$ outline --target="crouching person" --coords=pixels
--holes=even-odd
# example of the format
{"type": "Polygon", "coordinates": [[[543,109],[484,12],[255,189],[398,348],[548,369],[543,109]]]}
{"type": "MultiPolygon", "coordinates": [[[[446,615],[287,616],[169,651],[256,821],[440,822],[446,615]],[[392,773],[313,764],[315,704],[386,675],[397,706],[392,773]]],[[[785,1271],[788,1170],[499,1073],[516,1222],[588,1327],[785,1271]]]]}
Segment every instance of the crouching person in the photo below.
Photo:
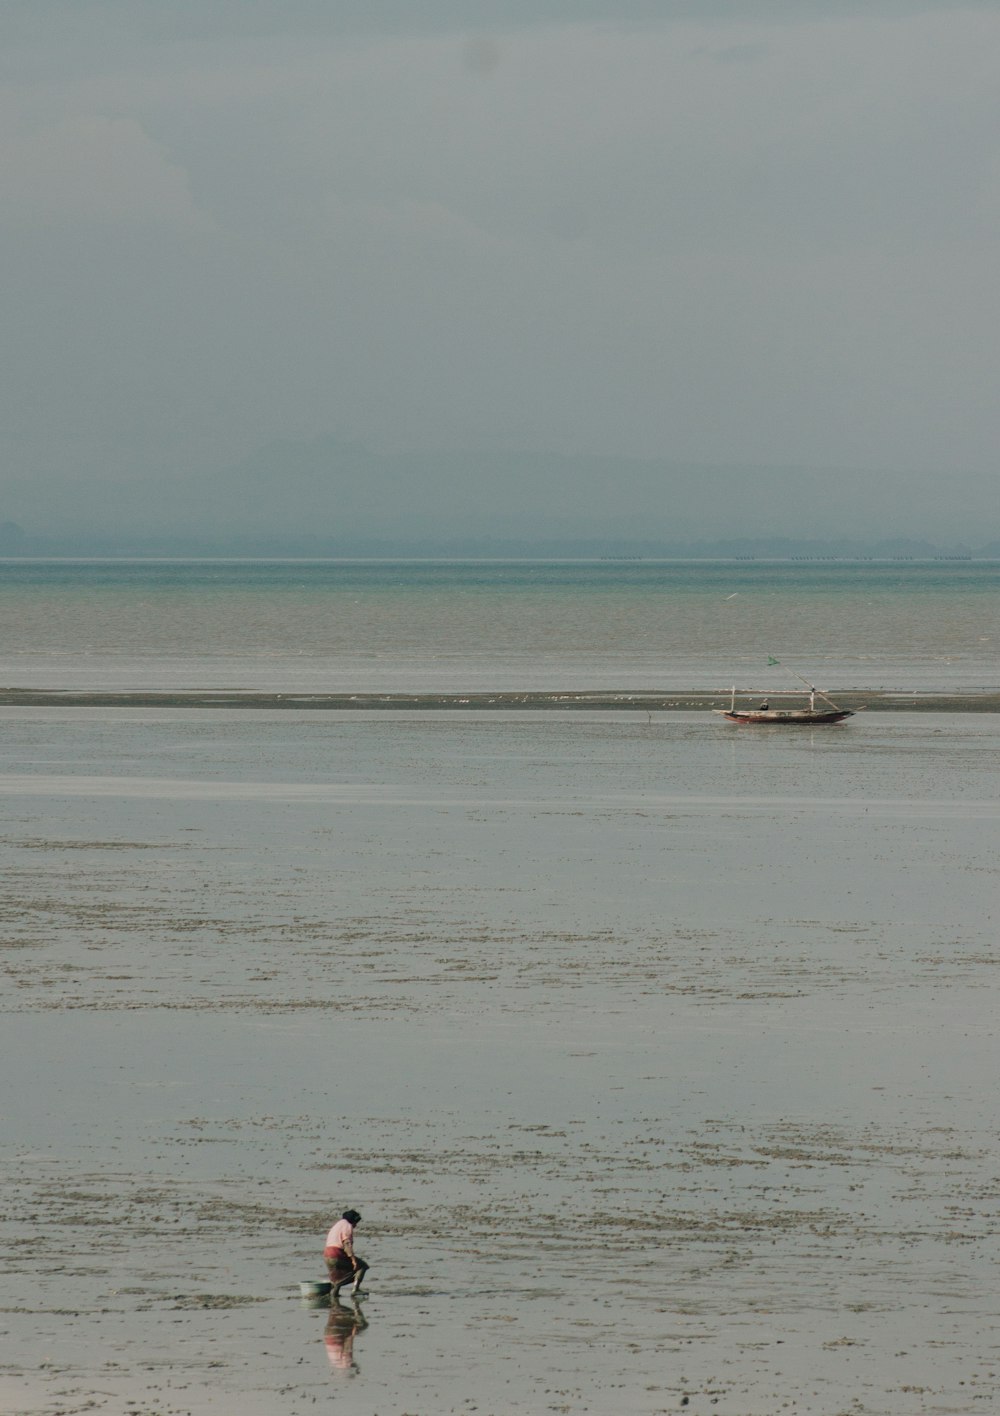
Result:
{"type": "Polygon", "coordinates": [[[355,1253],[353,1239],[355,1227],[361,1222],[361,1215],[355,1210],[349,1208],[331,1228],[327,1236],[324,1251],[324,1258],[333,1287],[332,1292],[335,1297],[342,1287],[353,1280],[352,1294],[358,1294],[368,1265],[355,1253]]]}

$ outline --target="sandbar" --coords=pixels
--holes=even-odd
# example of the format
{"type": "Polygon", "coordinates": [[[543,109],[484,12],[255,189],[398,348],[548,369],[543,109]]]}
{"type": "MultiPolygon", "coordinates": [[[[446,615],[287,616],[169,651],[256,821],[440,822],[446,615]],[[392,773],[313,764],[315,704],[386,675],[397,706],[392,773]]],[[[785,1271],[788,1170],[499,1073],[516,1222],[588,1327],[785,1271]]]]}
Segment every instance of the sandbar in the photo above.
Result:
{"type": "MultiPolygon", "coordinates": [[[[302,710],[447,710],[534,711],[549,710],[677,712],[706,711],[729,707],[729,691],[698,689],[675,691],[652,690],[532,691],[381,693],[282,693],[240,689],[130,690],[117,691],[30,689],[0,688],[0,707],[297,709],[302,710]]],[[[1000,713],[1000,689],[971,689],[945,692],[872,689],[830,690],[829,698],[854,712],[1000,713]]]]}

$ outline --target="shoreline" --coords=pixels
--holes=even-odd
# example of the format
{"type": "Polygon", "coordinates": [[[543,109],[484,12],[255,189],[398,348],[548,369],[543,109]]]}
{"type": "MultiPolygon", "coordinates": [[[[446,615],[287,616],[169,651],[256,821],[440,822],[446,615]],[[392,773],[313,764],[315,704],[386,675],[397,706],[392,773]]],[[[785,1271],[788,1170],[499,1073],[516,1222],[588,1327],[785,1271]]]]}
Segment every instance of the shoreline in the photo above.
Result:
{"type": "MultiPolygon", "coordinates": [[[[663,691],[659,690],[532,691],[389,693],[287,693],[217,689],[104,691],[0,688],[0,707],[155,708],[359,711],[383,710],[404,711],[450,710],[529,711],[615,711],[670,712],[708,711],[728,707],[729,693],[704,690],[663,691]]],[[[832,690],[829,696],[841,707],[860,712],[1000,713],[1000,690],[943,691],[832,690]]]]}

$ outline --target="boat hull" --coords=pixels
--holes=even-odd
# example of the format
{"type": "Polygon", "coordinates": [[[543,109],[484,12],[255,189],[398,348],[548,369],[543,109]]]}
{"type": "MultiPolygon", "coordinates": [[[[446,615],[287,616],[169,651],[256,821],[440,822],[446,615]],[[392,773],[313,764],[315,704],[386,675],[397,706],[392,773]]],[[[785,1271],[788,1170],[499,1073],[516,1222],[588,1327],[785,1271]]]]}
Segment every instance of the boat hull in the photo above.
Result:
{"type": "Polygon", "coordinates": [[[798,726],[832,724],[840,722],[853,715],[853,711],[841,709],[821,710],[798,709],[778,710],[771,709],[745,710],[715,710],[720,715],[733,722],[743,725],[777,725],[798,726]]]}

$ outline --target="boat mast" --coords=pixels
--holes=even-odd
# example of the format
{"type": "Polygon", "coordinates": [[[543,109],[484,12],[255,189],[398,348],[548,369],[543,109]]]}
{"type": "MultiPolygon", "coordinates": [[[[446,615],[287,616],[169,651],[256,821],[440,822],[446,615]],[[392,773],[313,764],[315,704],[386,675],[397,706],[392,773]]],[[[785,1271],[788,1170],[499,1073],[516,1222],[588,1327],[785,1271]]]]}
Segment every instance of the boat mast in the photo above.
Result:
{"type": "Polygon", "coordinates": [[[795,671],[789,669],[788,671],[808,687],[810,691],[810,710],[815,709],[815,699],[817,695],[834,709],[840,711],[839,706],[825,694],[819,690],[809,681],[795,671]]]}

